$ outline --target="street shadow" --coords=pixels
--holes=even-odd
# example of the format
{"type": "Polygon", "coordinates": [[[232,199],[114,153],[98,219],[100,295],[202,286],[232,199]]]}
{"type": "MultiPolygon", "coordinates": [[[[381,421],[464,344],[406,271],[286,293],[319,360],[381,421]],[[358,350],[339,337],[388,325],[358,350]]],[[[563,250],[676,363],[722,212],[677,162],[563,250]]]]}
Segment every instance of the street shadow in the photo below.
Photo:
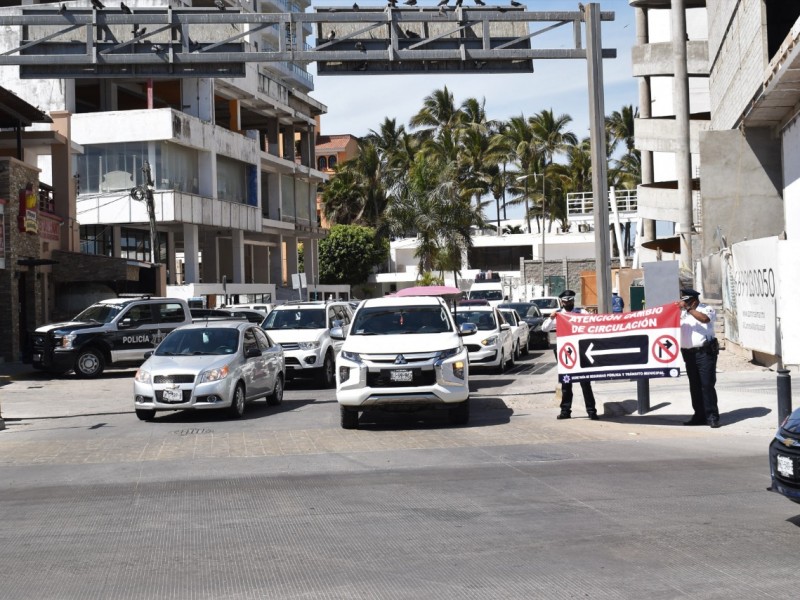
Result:
{"type": "Polygon", "coordinates": [[[479,380],[471,377],[469,383],[470,391],[471,393],[479,391],[486,388],[497,388],[510,385],[516,381],[515,379],[507,378],[508,379],[500,378],[488,378],[479,380]]]}
{"type": "Polygon", "coordinates": [[[359,429],[375,431],[402,431],[470,428],[495,426],[509,423],[513,411],[499,398],[488,398],[470,399],[470,421],[465,425],[452,425],[449,421],[447,409],[424,409],[408,412],[397,410],[367,410],[359,414],[359,429]]]}
{"type": "Polygon", "coordinates": [[[265,401],[260,399],[247,404],[243,416],[237,419],[229,417],[226,408],[217,409],[162,411],[158,411],[155,417],[149,421],[155,423],[171,423],[209,424],[224,421],[249,421],[296,410],[304,406],[316,402],[312,397],[305,399],[294,399],[290,400],[284,399],[280,405],[274,406],[268,405],[265,401]]]}
{"type": "MultiPolygon", "coordinates": [[[[638,400],[624,400],[619,402],[610,402],[604,403],[603,419],[611,422],[666,425],[681,426],[692,417],[691,413],[677,415],[673,414],[656,415],[651,413],[671,405],[671,402],[663,402],[650,407],[649,411],[642,415],[636,414],[638,410],[638,400]]],[[[762,418],[773,411],[769,408],[757,406],[753,407],[736,409],[728,412],[720,412],[720,423],[722,427],[750,419],[762,418]]]]}

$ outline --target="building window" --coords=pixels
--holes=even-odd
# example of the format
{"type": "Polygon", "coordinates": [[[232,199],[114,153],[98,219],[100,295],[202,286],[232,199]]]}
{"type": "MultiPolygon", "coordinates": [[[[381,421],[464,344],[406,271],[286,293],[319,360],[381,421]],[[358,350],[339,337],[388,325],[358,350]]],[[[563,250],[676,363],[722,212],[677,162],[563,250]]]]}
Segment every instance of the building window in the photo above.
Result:
{"type": "MultiPolygon", "coordinates": [[[[120,254],[122,258],[144,262],[150,262],[150,232],[146,230],[123,228],[121,229],[120,250],[120,254]]],[[[156,261],[163,264],[166,264],[168,252],[166,234],[156,236],[157,249],[156,247],[156,261]]]]}
{"type": "Polygon", "coordinates": [[[337,160],[335,156],[330,156],[328,159],[328,163],[329,169],[333,170],[337,163],[337,160]]]}
{"type": "Polygon", "coordinates": [[[217,199],[246,204],[247,202],[247,172],[245,163],[223,156],[217,156],[217,199]]]}
{"type": "Polygon", "coordinates": [[[80,228],[80,252],[87,254],[109,256],[113,256],[113,230],[111,226],[97,225],[82,225],[80,228]]]}
{"type": "Polygon", "coordinates": [[[318,170],[323,171],[327,170],[327,158],[323,156],[322,156],[318,158],[318,170]]]}

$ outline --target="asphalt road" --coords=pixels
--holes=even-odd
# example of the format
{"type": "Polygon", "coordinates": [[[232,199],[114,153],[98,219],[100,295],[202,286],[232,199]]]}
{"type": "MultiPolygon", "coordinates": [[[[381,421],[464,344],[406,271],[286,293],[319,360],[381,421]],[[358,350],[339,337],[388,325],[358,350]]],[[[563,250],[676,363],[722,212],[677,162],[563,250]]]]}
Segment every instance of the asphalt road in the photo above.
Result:
{"type": "Polygon", "coordinates": [[[333,392],[298,382],[288,388],[283,406],[269,407],[260,400],[237,422],[209,413],[169,413],[145,424],[132,411],[130,371],[109,374],[98,381],[36,377],[7,384],[0,393],[7,429],[0,436],[0,598],[19,599],[213,599],[610,598],[768,598],[790,596],[798,562],[793,553],[800,523],[800,507],[768,492],[767,433],[680,427],[610,419],[557,421],[552,353],[534,353],[509,374],[473,376],[473,417],[468,427],[449,427],[441,413],[364,415],[359,431],[342,431],[333,392]]]}

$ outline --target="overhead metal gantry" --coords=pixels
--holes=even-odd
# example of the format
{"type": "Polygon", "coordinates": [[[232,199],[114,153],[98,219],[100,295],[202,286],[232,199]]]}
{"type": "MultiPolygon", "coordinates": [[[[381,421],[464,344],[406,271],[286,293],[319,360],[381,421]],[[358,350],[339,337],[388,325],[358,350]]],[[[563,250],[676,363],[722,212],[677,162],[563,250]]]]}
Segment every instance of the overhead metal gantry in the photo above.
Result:
{"type": "MultiPolygon", "coordinates": [[[[127,76],[152,78],[245,76],[246,62],[316,62],[318,75],[346,74],[487,72],[494,73],[533,72],[533,61],[541,59],[587,59],[587,52],[583,44],[585,11],[529,12],[513,6],[453,7],[318,7],[314,13],[253,13],[231,8],[224,9],[159,7],[128,9],[108,6],[100,10],[92,8],[68,8],[63,3],[20,7],[20,14],[0,17],[0,27],[19,27],[18,46],[0,54],[0,65],[19,65],[21,78],[118,78],[127,76]],[[259,48],[258,33],[273,27],[278,47],[259,48]],[[316,31],[316,47],[306,46],[304,32],[316,31]],[[556,48],[553,40],[554,32],[563,33],[556,48]]],[[[614,12],[599,12],[600,21],[614,21],[614,12]]],[[[616,58],[616,49],[602,49],[602,58],[616,58]]]]}

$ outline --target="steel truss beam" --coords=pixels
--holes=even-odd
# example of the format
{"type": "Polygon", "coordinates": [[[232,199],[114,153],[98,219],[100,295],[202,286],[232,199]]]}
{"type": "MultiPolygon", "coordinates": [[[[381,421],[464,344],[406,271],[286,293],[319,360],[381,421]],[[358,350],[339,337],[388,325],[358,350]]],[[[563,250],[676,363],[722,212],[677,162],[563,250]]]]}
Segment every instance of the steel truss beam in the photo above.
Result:
{"type": "MultiPolygon", "coordinates": [[[[418,73],[423,72],[532,72],[534,59],[587,59],[583,41],[584,11],[531,12],[507,6],[440,8],[433,7],[344,9],[337,7],[318,7],[315,13],[251,13],[233,9],[153,7],[135,9],[131,15],[111,6],[101,10],[88,8],[64,10],[57,4],[22,7],[20,14],[0,16],[0,27],[19,27],[19,45],[0,54],[0,65],[19,65],[21,78],[66,78],[144,76],[157,78],[244,76],[247,62],[318,62],[318,74],[362,74],[366,72],[418,73]],[[266,28],[277,28],[278,48],[259,48],[251,36],[266,28]],[[572,31],[568,45],[561,40],[558,48],[544,46],[560,31],[572,31]],[[303,33],[316,30],[317,47],[302,45],[303,33]]],[[[602,49],[602,58],[616,58],[615,49],[602,49]]],[[[600,12],[600,20],[614,21],[614,12],[600,12]]]]}

